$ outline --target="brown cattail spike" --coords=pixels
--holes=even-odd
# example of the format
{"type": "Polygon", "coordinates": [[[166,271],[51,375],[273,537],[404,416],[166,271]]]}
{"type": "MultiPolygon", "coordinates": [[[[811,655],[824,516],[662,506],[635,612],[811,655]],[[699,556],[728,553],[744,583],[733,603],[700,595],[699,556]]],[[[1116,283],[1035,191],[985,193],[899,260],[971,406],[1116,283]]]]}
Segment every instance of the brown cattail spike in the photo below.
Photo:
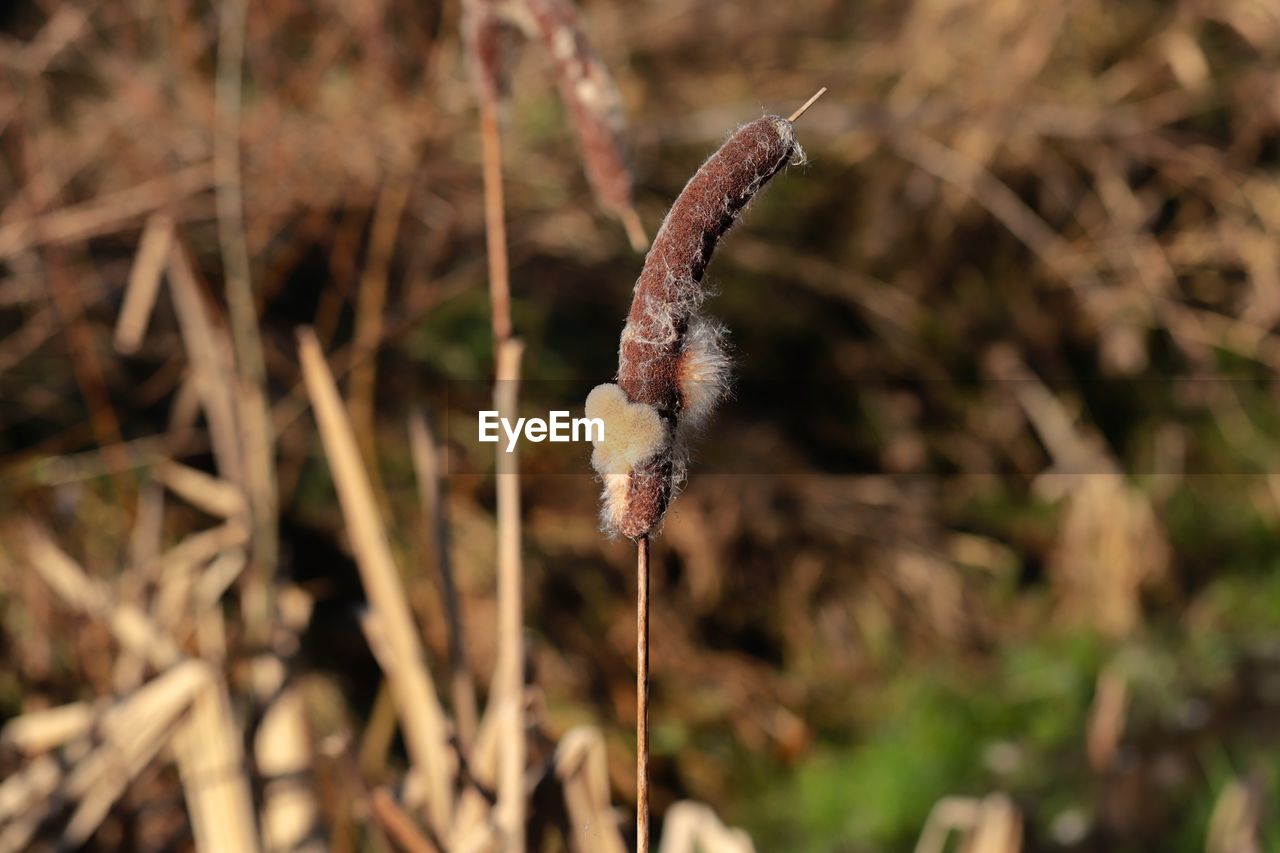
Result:
{"type": "Polygon", "coordinates": [[[464,0],[462,7],[462,25],[473,82],[481,99],[496,104],[507,97],[515,52],[518,50],[520,30],[511,20],[508,5],[500,0],[464,0]]]}
{"type": "Polygon", "coordinates": [[[536,37],[541,40],[550,58],[560,94],[573,126],[588,180],[599,204],[623,223],[633,248],[641,252],[648,244],[633,203],[633,183],[624,136],[625,120],[621,97],[608,70],[586,35],[576,6],[569,0],[522,0],[536,37]]]}
{"type": "Polygon", "coordinates": [[[632,305],[621,339],[617,385],[600,386],[588,397],[587,414],[605,421],[605,439],[598,444],[592,461],[605,483],[603,518],[605,530],[635,539],[654,532],[683,477],[685,445],[689,431],[705,420],[725,391],[728,363],[721,344],[722,330],[696,314],[704,295],[701,282],[717,243],[764,184],[786,165],[803,160],[790,120],[767,115],[740,128],[693,176],[673,205],[653,243],[635,287],[632,305]],[[662,425],[660,433],[651,431],[654,423],[662,425]]]}

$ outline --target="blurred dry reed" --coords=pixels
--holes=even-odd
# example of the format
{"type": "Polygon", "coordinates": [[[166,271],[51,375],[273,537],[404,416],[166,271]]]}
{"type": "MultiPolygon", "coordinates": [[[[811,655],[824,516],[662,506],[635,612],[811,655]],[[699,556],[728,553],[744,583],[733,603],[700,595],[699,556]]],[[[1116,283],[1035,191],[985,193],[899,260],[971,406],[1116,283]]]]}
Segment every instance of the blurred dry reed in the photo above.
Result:
{"type": "MultiPolygon", "coordinates": [[[[511,337],[511,309],[546,310],[508,280],[523,271],[590,323],[600,290],[626,291],[627,247],[583,205],[562,203],[586,170],[562,153],[573,123],[544,120],[545,93],[569,78],[530,75],[505,121],[538,131],[507,146],[538,179],[508,183],[505,216],[491,217],[500,109],[487,109],[477,141],[452,9],[435,4],[358,3],[311,16],[288,4],[227,3],[216,11],[111,1],[19,5],[0,40],[0,313],[3,686],[7,719],[0,734],[0,850],[140,846],[228,849],[493,849],[505,828],[494,813],[500,762],[527,745],[520,787],[503,777],[548,846],[610,850],[630,844],[610,798],[631,799],[632,768],[621,723],[582,727],[539,706],[539,691],[603,720],[630,721],[631,602],[621,591],[634,563],[596,540],[588,495],[526,474],[524,494],[510,476],[497,523],[484,490],[461,481],[430,497],[436,439],[413,427],[422,506],[405,514],[378,473],[398,452],[404,416],[387,403],[422,376],[395,363],[426,313],[475,289],[488,237],[495,340],[511,337]],[[357,657],[307,658],[311,620],[341,633],[320,592],[290,578],[289,541],[274,549],[276,510],[306,503],[307,513],[337,532],[325,560],[357,552],[358,609],[388,681],[382,710],[365,714],[321,669],[360,675],[357,657]],[[515,656],[507,628],[502,671],[521,711],[495,722],[495,690],[467,688],[496,671],[490,569],[502,538],[507,591],[521,498],[530,584],[544,641],[515,656]],[[405,527],[456,524],[452,555],[405,559],[405,527]],[[597,621],[566,614],[546,564],[569,576],[597,621]],[[326,451],[305,417],[312,391],[325,400],[326,451]],[[290,328],[313,326],[304,381],[290,328]],[[538,684],[523,684],[521,656],[537,664],[538,684]],[[456,604],[434,593],[452,570],[456,604]]],[[[1026,371],[963,399],[945,382],[900,392],[861,388],[858,425],[871,437],[851,448],[883,470],[828,477],[766,426],[739,431],[732,453],[780,457],[788,472],[747,489],[711,475],[693,483],[664,529],[674,571],[654,573],[654,631],[670,664],[657,700],[689,745],[656,755],[652,793],[668,853],[684,838],[728,836],[703,810],[670,805],[687,791],[723,807],[737,794],[725,742],[791,767],[827,732],[859,724],[832,685],[865,691],[907,656],[980,655],[1053,622],[1084,626],[1124,643],[1158,618],[1176,630],[1221,630],[1227,608],[1202,595],[1218,552],[1174,549],[1171,516],[1197,465],[1186,423],[1144,412],[1120,441],[1073,371],[1119,380],[1174,374],[1197,382],[1163,397],[1171,411],[1199,413],[1261,485],[1230,489],[1221,512],[1250,511],[1269,535],[1280,520],[1269,420],[1232,371],[1278,368],[1280,186],[1275,173],[1278,13],[1257,0],[1181,5],[918,0],[850,13],[838,4],[677,4],[651,15],[593,2],[582,23],[638,116],[632,142],[645,178],[633,204],[654,213],[730,123],[820,77],[843,97],[806,117],[822,176],[755,221],[773,231],[740,233],[729,265],[776,281],[787,302],[759,300],[771,330],[793,314],[837,377],[997,375],[1003,347],[1026,371]],[[969,509],[999,499],[1047,509],[1048,522],[998,522],[969,509]],[[975,480],[930,490],[916,476],[937,466],[975,480]],[[1155,479],[1130,475],[1149,447],[1155,479]]],[[[1105,807],[1117,755],[1148,748],[1133,733],[1136,686],[1103,668],[1075,757],[1100,780],[1081,796],[1105,807]]],[[[1213,796],[1206,841],[1211,850],[1261,849],[1269,782],[1244,771],[1195,783],[1213,796]]],[[[943,800],[920,838],[930,851],[956,832],[991,849],[1017,849],[1019,811],[998,793],[981,800],[943,800]]],[[[1099,806],[1090,829],[1125,839],[1132,826],[1099,806]]],[[[1161,798],[1136,781],[1144,814],[1161,798]]],[[[756,336],[761,349],[795,341],[756,336]]]]}

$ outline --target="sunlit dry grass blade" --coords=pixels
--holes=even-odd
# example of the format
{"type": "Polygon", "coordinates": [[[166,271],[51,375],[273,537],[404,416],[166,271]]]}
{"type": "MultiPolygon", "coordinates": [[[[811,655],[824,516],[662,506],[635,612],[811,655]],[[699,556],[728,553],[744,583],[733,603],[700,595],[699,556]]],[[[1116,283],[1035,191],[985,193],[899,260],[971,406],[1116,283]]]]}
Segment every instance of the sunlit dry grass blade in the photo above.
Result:
{"type": "Polygon", "coordinates": [[[555,773],[563,789],[574,853],[625,853],[626,849],[610,800],[610,786],[604,740],[600,731],[592,727],[578,727],[567,732],[560,740],[553,758],[555,773]]]}
{"type": "Polygon", "coordinates": [[[144,228],[142,238],[134,260],[114,334],[114,344],[117,351],[126,354],[136,352],[140,347],[160,289],[161,280],[172,244],[174,224],[170,216],[158,213],[149,217],[144,228]]]}
{"type": "Polygon", "coordinates": [[[371,464],[374,432],[374,405],[377,369],[377,352],[382,339],[383,319],[386,304],[389,270],[401,221],[411,188],[412,175],[391,175],[379,193],[370,233],[367,256],[358,289],[352,356],[353,366],[347,382],[348,408],[367,463],[371,464]]]}
{"type": "Polygon", "coordinates": [[[1022,848],[1023,826],[1022,817],[1017,807],[1007,794],[993,793],[984,798],[980,807],[977,824],[972,831],[966,849],[972,853],[1019,853],[1022,848]]]}
{"type": "Polygon", "coordinates": [[[180,542],[157,557],[147,567],[147,571],[153,580],[160,582],[170,573],[188,570],[212,559],[225,551],[239,549],[247,543],[249,533],[240,521],[233,520],[218,526],[189,534],[180,542]]]}
{"type": "Polygon", "coordinates": [[[695,853],[700,850],[712,853],[754,853],[755,847],[745,832],[725,826],[710,807],[703,804],[689,801],[680,801],[669,807],[665,815],[665,825],[659,853],[695,853]]]}
{"type": "Polygon", "coordinates": [[[74,241],[96,236],[126,227],[138,217],[212,187],[214,180],[212,163],[202,163],[165,176],[147,181],[135,187],[31,218],[0,226],[0,258],[9,258],[34,246],[74,241]]]}
{"type": "Polygon", "coordinates": [[[207,575],[226,570],[221,565],[227,561],[234,563],[237,576],[245,558],[244,546],[248,540],[248,531],[243,521],[236,521],[191,534],[163,554],[139,567],[130,569],[143,581],[153,584],[158,588],[151,605],[151,622],[171,636],[181,640],[185,621],[203,619],[217,601],[197,596],[196,591],[207,575]],[[207,564],[203,573],[199,570],[207,564]]]}
{"type": "Polygon", "coordinates": [[[453,714],[461,753],[467,755],[475,735],[477,711],[474,682],[464,644],[465,628],[449,549],[448,526],[442,496],[438,451],[425,415],[420,409],[414,409],[409,418],[410,446],[422,515],[422,522],[434,549],[436,568],[440,576],[448,628],[453,714]]]}
{"type": "MultiPolygon", "coordinates": [[[[505,721],[496,710],[492,697],[481,718],[468,757],[467,771],[470,777],[487,790],[493,790],[497,780],[500,742],[505,721]]],[[[457,820],[459,844],[460,849],[481,850],[491,843],[496,844],[500,831],[494,823],[490,798],[475,785],[466,785],[459,800],[457,820]]]]}
{"type": "Polygon", "coordinates": [[[54,749],[87,732],[101,710],[89,702],[82,701],[30,712],[9,720],[0,730],[0,745],[33,756],[54,749]]]}
{"type": "Polygon", "coordinates": [[[338,391],[315,336],[308,329],[299,333],[299,350],[302,369],[362,580],[379,630],[384,636],[395,669],[388,672],[409,751],[426,793],[432,828],[442,837],[447,837],[452,826],[453,796],[446,721],[427,668],[424,653],[408,604],[350,423],[343,408],[338,391]]]}
{"type": "Polygon", "coordinates": [[[948,837],[953,830],[962,833],[962,849],[976,853],[1019,853],[1022,846],[1022,820],[1019,811],[1006,794],[994,793],[982,799],[963,797],[945,797],[936,803],[930,813],[915,848],[915,853],[941,853],[946,849],[948,837]]]}
{"type": "Polygon", "coordinates": [[[145,481],[140,485],[133,525],[130,536],[128,553],[131,566],[136,567],[150,561],[159,553],[162,543],[164,520],[165,495],[163,486],[153,481],[145,481]]]}
{"type": "Polygon", "coordinates": [[[194,506],[214,516],[228,519],[247,520],[247,507],[242,490],[237,485],[180,463],[168,461],[153,468],[153,476],[173,492],[194,506]]]}
{"type": "Polygon", "coordinates": [[[211,442],[221,476],[236,483],[244,483],[244,471],[234,390],[236,383],[231,344],[225,329],[215,323],[186,249],[178,240],[169,255],[168,278],[180,329],[194,378],[195,385],[209,428],[211,442]]]}
{"type": "Polygon", "coordinates": [[[44,804],[48,803],[66,773],[65,760],[43,754],[0,781],[0,853],[17,853],[28,849],[28,844],[45,814],[44,804]]]}
{"type": "Polygon", "coordinates": [[[212,671],[202,662],[187,660],[157,677],[106,713],[98,729],[100,744],[71,771],[61,789],[62,796],[78,804],[61,834],[61,843],[72,848],[84,844],[105,818],[110,808],[124,792],[129,781],[151,762],[168,740],[168,736],[183,711],[187,709],[196,693],[207,685],[213,676],[212,671]]]}
{"type": "Polygon", "coordinates": [[[260,848],[240,729],[233,715],[225,685],[220,675],[215,675],[199,690],[183,725],[174,736],[173,747],[190,816],[197,850],[206,853],[231,850],[252,853],[260,848]]]}
{"type": "Polygon", "coordinates": [[[321,853],[325,848],[320,835],[319,811],[314,789],[312,747],[303,694],[298,684],[285,684],[268,707],[255,735],[254,752],[256,771],[262,779],[262,826],[264,849],[269,853],[321,853]]]}
{"type": "Polygon", "coordinates": [[[26,541],[28,563],[70,607],[102,621],[110,630],[122,647],[146,658],[160,669],[179,661],[181,655],[175,644],[133,605],[114,601],[109,591],[102,582],[87,575],[81,567],[56,545],[44,530],[34,522],[29,521],[22,525],[26,541]]]}
{"type": "Polygon", "coordinates": [[[61,830],[61,844],[72,849],[87,841],[130,781],[150,762],[167,741],[167,735],[195,692],[209,678],[209,668],[197,661],[184,661],[109,707],[96,708],[84,731],[93,728],[94,740],[84,737],[72,740],[57,760],[41,756],[0,785],[0,851],[23,850],[37,828],[60,804],[73,803],[76,809],[61,830]]]}

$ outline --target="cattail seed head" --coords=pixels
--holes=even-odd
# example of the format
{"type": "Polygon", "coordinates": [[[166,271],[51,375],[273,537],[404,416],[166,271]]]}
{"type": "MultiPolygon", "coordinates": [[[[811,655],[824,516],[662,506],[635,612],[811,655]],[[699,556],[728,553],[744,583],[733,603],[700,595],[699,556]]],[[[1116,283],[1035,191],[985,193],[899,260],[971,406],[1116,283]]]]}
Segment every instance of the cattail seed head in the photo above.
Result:
{"type": "Polygon", "coordinates": [[[511,70],[514,64],[514,56],[519,46],[520,29],[513,23],[511,0],[464,0],[462,7],[462,28],[472,79],[481,98],[500,103],[509,93],[511,70]]]}
{"type": "Polygon", "coordinates": [[[625,118],[621,97],[611,75],[587,36],[576,5],[568,0],[464,0],[462,28],[477,93],[484,99],[498,103],[506,98],[520,34],[538,43],[546,50],[557,86],[574,131],[588,181],[600,206],[622,222],[635,249],[642,250],[647,242],[633,203],[633,181],[625,139],[625,118]]]}
{"type": "Polygon", "coordinates": [[[625,116],[621,97],[607,68],[587,37],[575,5],[567,0],[524,0],[536,34],[542,42],[551,61],[560,94],[573,126],[589,183],[600,205],[615,216],[625,217],[633,206],[633,184],[624,137],[625,116]]]}
{"type": "Polygon", "coordinates": [[[790,120],[767,115],[738,129],[700,168],[677,198],[656,237],[634,289],[633,302],[621,337],[617,385],[598,386],[587,400],[596,409],[626,411],[625,424],[661,423],[664,437],[648,446],[628,439],[628,426],[622,426],[622,443],[601,452],[611,442],[609,421],[605,418],[605,441],[598,443],[592,464],[605,483],[602,517],[606,531],[634,539],[654,532],[683,479],[689,433],[703,423],[726,392],[729,362],[723,348],[723,330],[697,315],[704,297],[703,276],[718,242],[765,183],[788,164],[803,159],[790,120]]]}

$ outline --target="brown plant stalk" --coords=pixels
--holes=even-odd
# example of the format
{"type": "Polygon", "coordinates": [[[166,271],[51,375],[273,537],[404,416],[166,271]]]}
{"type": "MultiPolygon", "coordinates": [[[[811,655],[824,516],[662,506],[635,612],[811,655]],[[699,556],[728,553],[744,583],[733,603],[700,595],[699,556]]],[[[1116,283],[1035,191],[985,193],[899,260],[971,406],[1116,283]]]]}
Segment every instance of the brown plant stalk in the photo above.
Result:
{"type": "MultiPolygon", "coordinates": [[[[464,9],[464,24],[480,114],[482,138],[485,224],[495,364],[494,404],[507,416],[516,409],[522,345],[512,334],[509,273],[503,187],[499,106],[506,89],[507,64],[504,56],[510,26],[501,13],[505,5],[492,0],[469,0],[464,9]]],[[[495,467],[498,539],[498,657],[486,716],[492,717],[500,732],[496,814],[505,836],[504,850],[522,853],[525,839],[525,796],[523,780],[526,757],[523,704],[522,571],[518,464],[515,456],[498,448],[495,467]]]]}

